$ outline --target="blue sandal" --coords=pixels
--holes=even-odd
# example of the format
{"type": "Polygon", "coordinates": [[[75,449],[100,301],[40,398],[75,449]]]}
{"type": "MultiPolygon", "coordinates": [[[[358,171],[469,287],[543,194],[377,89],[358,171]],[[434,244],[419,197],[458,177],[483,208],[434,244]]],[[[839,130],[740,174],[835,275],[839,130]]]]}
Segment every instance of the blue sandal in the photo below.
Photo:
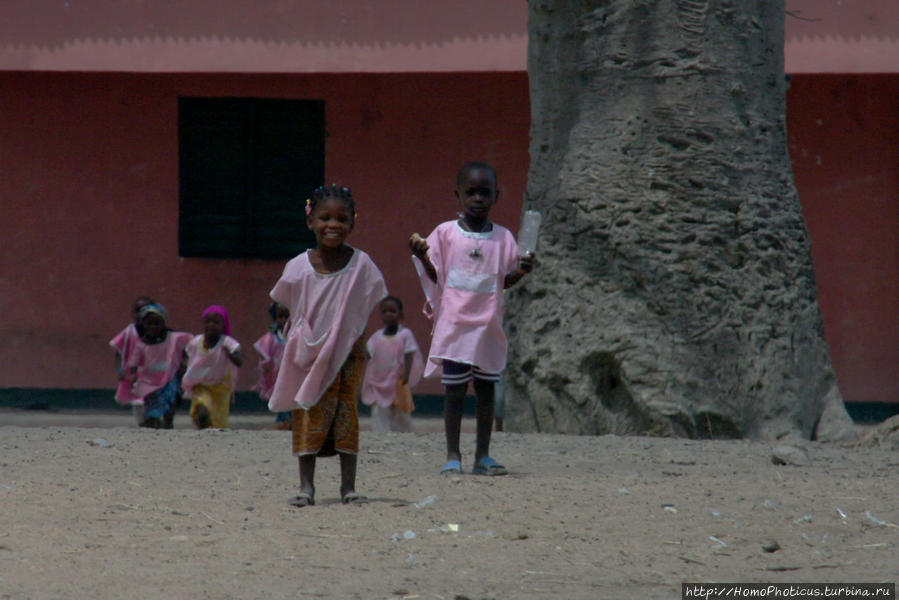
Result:
{"type": "Polygon", "coordinates": [[[476,461],[472,470],[472,474],[490,476],[496,476],[507,475],[509,472],[507,468],[500,464],[488,455],[487,457],[482,457],[480,460],[476,461]]]}
{"type": "Polygon", "coordinates": [[[462,474],[461,464],[459,460],[450,460],[445,463],[440,472],[445,475],[448,474],[462,474]]]}

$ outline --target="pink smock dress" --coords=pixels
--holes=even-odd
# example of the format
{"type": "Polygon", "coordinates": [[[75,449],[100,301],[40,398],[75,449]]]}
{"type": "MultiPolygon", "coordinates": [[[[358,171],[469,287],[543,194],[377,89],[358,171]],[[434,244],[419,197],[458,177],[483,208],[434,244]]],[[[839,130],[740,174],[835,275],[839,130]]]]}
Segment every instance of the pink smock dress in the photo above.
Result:
{"type": "Polygon", "coordinates": [[[125,371],[125,377],[119,381],[115,395],[115,400],[122,405],[129,405],[141,401],[141,399],[133,396],[131,392],[132,382],[130,373],[128,373],[128,366],[135,348],[140,341],[140,336],[135,325],[131,323],[116,335],[108,344],[122,357],[122,367],[125,371]]]}
{"type": "Polygon", "coordinates": [[[381,272],[366,253],[355,248],[348,264],[339,271],[325,274],[316,272],[306,251],[288,262],[281,277],[270,293],[271,298],[290,309],[291,321],[281,366],[268,406],[271,411],[278,412],[299,409],[307,410],[317,404],[322,395],[335,379],[354,345],[364,331],[373,308],[388,294],[381,272]]]}
{"type": "Polygon", "coordinates": [[[131,395],[139,400],[135,402],[142,403],[147,396],[165,387],[174,380],[179,369],[183,363],[184,350],[191,338],[191,334],[186,332],[168,331],[164,340],[154,344],[148,344],[141,341],[136,344],[129,363],[129,367],[137,367],[137,376],[131,388],[131,395]]]}
{"type": "Polygon", "coordinates": [[[408,382],[410,388],[415,386],[421,379],[423,372],[423,359],[417,343],[411,330],[400,326],[394,335],[385,335],[384,330],[379,330],[370,337],[366,345],[370,357],[365,372],[362,390],[362,402],[368,406],[377,405],[383,407],[392,406],[397,394],[397,383],[405,365],[406,355],[412,353],[413,359],[408,382]]]}
{"type": "Polygon", "coordinates": [[[253,388],[262,400],[267,400],[271,397],[280,367],[286,343],[286,339],[277,332],[269,331],[258,339],[253,346],[261,358],[257,367],[258,379],[253,388]]]}
{"type": "Polygon", "coordinates": [[[236,387],[238,370],[227,354],[240,350],[240,344],[233,338],[223,334],[212,348],[206,349],[204,345],[204,335],[200,334],[193,337],[187,345],[186,350],[188,361],[187,368],[182,379],[182,385],[185,397],[193,398],[193,388],[199,385],[214,386],[228,381],[232,390],[236,387]]]}
{"type": "Polygon", "coordinates": [[[477,366],[484,371],[498,374],[505,368],[507,353],[507,343],[502,324],[504,310],[503,293],[505,276],[517,268],[519,257],[518,246],[511,231],[494,223],[491,231],[480,233],[465,231],[455,219],[438,225],[426,240],[429,247],[428,256],[436,271],[438,281],[432,282],[420,267],[418,270],[426,297],[425,314],[433,319],[432,339],[424,377],[440,375],[438,368],[446,360],[477,366]]]}

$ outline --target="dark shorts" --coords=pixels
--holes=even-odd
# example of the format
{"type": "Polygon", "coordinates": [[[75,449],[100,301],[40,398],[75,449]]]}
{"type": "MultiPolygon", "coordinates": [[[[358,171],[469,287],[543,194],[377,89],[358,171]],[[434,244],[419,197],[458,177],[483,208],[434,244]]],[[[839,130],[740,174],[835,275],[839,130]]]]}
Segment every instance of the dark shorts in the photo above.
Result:
{"type": "Polygon", "coordinates": [[[474,365],[456,362],[444,359],[442,362],[443,368],[443,373],[441,382],[444,386],[459,385],[466,384],[473,379],[477,379],[485,381],[498,382],[500,378],[500,373],[497,373],[485,371],[474,365]]]}

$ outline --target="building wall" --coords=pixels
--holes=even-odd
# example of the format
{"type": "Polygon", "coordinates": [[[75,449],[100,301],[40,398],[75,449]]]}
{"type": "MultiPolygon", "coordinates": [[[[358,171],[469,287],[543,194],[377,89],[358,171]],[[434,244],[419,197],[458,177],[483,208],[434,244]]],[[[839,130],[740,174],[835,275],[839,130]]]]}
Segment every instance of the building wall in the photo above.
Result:
{"type": "MultiPolygon", "coordinates": [[[[250,96],[324,99],[326,106],[327,132],[326,181],[351,185],[357,198],[359,218],[350,242],[369,252],[382,269],[391,292],[407,301],[407,322],[424,346],[429,328],[419,310],[423,299],[405,243],[414,230],[426,234],[440,221],[454,218],[458,206],[452,194],[456,170],[467,160],[485,160],[497,166],[502,192],[495,219],[516,231],[528,166],[528,94],[526,73],[364,75],[220,75],[0,72],[0,89],[16,91],[0,95],[0,359],[0,387],[113,388],[113,356],[106,342],[129,321],[130,302],[138,295],[150,294],[168,307],[173,327],[200,332],[199,313],[210,303],[223,304],[231,313],[235,337],[244,344],[246,357],[239,388],[253,384],[255,359],[251,345],[266,329],[268,293],[283,268],[283,261],[180,259],[177,246],[178,197],[177,96],[250,96]]],[[[423,386],[424,394],[440,390],[423,386]]]]}
{"type": "Polygon", "coordinates": [[[794,174],[811,240],[819,302],[824,320],[824,330],[842,395],[849,401],[899,402],[899,75],[794,75],[788,94],[788,136],[794,174]]]}
{"type": "MultiPolygon", "coordinates": [[[[524,0],[327,0],[283,0],[261,3],[240,0],[169,0],[163,2],[108,0],[75,1],[43,0],[4,0],[0,5],[0,70],[272,73],[526,71],[528,5],[524,0]]],[[[893,0],[785,0],[785,66],[788,73],[870,73],[899,71],[899,2],[893,0]]]]}
{"type": "Polygon", "coordinates": [[[264,72],[268,73],[490,71],[525,71],[527,4],[522,0],[424,0],[280,0],[276,2],[249,2],[245,0],[168,0],[164,2],[108,0],[73,1],[45,0],[4,0],[0,5],[0,69],[148,72],[264,72]]]}
{"type": "MultiPolygon", "coordinates": [[[[245,344],[249,361],[242,371],[241,390],[252,385],[255,357],[248,347],[265,330],[267,294],[284,264],[280,261],[180,259],[177,255],[177,96],[188,95],[324,98],[327,106],[327,180],[350,183],[359,199],[360,220],[351,242],[370,252],[385,274],[391,291],[407,301],[407,322],[425,346],[429,326],[418,310],[422,299],[404,243],[411,231],[428,232],[437,222],[454,217],[453,178],[456,168],[469,158],[492,161],[499,170],[502,195],[494,216],[515,231],[528,167],[528,98],[526,73],[439,74],[221,75],[0,72],[0,139],[0,365],[0,388],[112,388],[112,355],[105,343],[127,322],[130,302],[136,295],[152,294],[171,309],[173,327],[199,332],[199,314],[208,303],[224,304],[233,313],[236,337],[245,344]]],[[[899,78],[895,75],[811,75],[794,75],[788,97],[789,142],[797,186],[809,229],[824,327],[840,388],[849,402],[898,402],[899,393],[899,181],[899,78]]],[[[416,391],[440,393],[432,382],[416,391]]]]}

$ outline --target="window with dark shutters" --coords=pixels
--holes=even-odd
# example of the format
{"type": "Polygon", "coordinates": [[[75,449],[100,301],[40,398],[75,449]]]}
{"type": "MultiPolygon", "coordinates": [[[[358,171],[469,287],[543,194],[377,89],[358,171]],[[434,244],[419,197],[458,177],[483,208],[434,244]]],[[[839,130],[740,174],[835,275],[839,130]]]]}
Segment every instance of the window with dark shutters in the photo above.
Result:
{"type": "Polygon", "coordinates": [[[312,189],[324,183],[324,102],[317,100],[242,98],[202,98],[180,97],[179,105],[179,255],[185,257],[288,259],[313,245],[314,237],[305,225],[304,203],[312,189]]]}

